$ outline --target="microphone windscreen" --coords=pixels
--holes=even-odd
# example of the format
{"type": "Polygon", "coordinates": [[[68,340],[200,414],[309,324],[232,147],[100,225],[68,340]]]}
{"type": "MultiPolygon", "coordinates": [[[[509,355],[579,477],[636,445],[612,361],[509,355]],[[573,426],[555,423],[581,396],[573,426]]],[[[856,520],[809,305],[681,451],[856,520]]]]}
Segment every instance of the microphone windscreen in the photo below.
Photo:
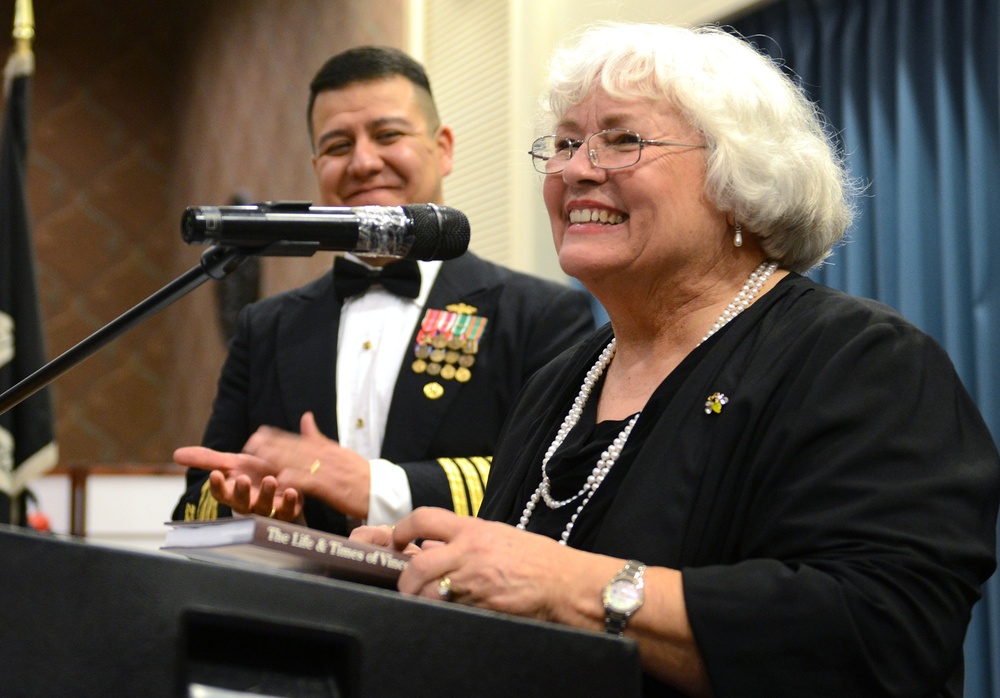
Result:
{"type": "Polygon", "coordinates": [[[406,256],[411,259],[424,260],[449,260],[460,256],[467,251],[471,236],[470,224],[464,213],[453,208],[431,204],[413,204],[402,207],[413,222],[414,243],[406,256]]]}

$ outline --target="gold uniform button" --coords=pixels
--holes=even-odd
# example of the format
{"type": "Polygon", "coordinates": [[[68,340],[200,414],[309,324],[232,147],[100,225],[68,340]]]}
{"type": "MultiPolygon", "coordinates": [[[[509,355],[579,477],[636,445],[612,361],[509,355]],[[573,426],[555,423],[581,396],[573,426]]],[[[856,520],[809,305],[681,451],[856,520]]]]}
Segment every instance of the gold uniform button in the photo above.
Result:
{"type": "Polygon", "coordinates": [[[423,389],[424,395],[428,398],[433,400],[441,397],[444,393],[444,389],[438,382],[433,382],[425,385],[423,389]]]}

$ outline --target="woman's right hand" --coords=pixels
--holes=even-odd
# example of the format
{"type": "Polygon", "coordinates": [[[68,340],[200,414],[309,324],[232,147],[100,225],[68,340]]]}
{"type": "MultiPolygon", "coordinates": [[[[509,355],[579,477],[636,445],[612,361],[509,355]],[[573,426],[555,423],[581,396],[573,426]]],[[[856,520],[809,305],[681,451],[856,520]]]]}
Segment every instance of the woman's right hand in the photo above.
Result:
{"type": "Polygon", "coordinates": [[[393,540],[395,526],[382,525],[376,526],[370,526],[364,525],[356,528],[351,532],[350,537],[353,540],[397,549],[407,555],[412,556],[420,552],[421,548],[412,542],[404,544],[401,548],[393,540]]]}

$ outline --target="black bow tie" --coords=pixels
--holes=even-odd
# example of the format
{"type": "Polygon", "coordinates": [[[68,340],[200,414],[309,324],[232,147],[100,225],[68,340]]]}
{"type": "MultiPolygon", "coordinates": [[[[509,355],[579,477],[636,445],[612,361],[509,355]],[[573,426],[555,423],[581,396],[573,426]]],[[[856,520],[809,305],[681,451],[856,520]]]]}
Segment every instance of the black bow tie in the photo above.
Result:
{"type": "Polygon", "coordinates": [[[415,260],[401,260],[389,263],[380,269],[372,269],[339,256],[334,261],[334,282],[336,291],[341,300],[363,293],[372,285],[380,285],[393,294],[407,298],[415,298],[419,295],[421,280],[419,268],[415,260]]]}

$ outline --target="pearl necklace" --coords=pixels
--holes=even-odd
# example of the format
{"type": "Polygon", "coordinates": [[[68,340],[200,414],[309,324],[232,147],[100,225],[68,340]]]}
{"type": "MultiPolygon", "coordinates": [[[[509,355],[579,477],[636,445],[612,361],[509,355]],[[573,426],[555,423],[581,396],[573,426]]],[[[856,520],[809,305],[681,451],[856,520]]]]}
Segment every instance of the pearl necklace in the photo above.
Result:
{"type": "MultiPolygon", "coordinates": [[[[551,482],[547,472],[547,464],[579,420],[594,387],[612,360],[616,350],[616,339],[612,338],[586,375],[575,400],[542,460],[542,480],[528,501],[516,527],[525,530],[540,499],[553,511],[583,498],[561,535],[559,543],[565,545],[579,515],[598,489],[618,459],[641,412],[634,415],[602,454],[581,488],[575,495],[563,500],[556,500],[551,495],[551,482]]],[[[765,261],[753,271],[735,298],[727,307],[699,343],[701,344],[740,314],[750,305],[778,266],[776,262],[765,261]]]]}

